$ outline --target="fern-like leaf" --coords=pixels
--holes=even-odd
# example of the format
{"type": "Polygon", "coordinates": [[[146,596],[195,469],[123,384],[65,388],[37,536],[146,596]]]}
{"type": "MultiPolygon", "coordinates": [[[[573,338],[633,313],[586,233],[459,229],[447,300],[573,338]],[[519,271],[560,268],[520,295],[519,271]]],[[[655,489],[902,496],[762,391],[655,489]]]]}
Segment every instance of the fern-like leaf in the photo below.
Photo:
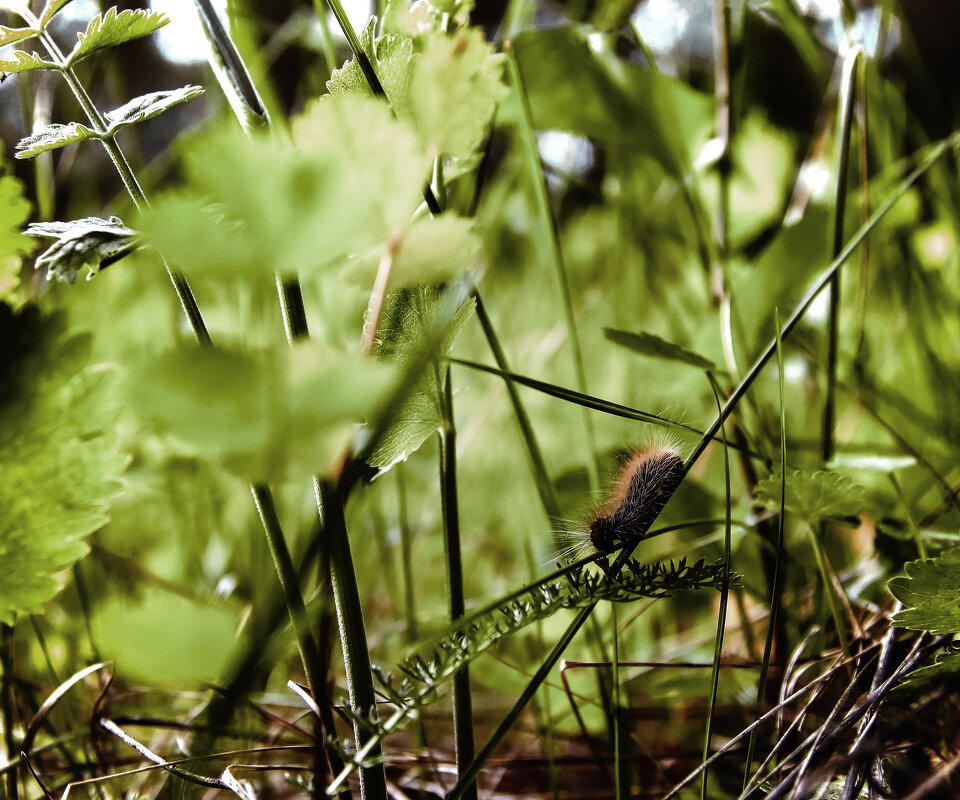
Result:
{"type": "Polygon", "coordinates": [[[78,42],[66,59],[66,66],[71,67],[98,50],[109,47],[147,35],[166,25],[170,20],[165,14],[158,12],[151,12],[141,9],[118,12],[116,7],[112,7],[102,14],[97,14],[90,22],[85,32],[77,34],[78,42]]]}
{"type": "Polygon", "coordinates": [[[167,109],[197,96],[203,92],[202,87],[190,85],[178,89],[155,92],[140,96],[105,115],[108,125],[107,130],[100,133],[81,123],[51,124],[21,140],[16,149],[15,156],[20,159],[33,157],[45,151],[56,149],[72,143],[92,139],[105,139],[113,136],[122,129],[157,116],[167,109]]]}
{"type": "Polygon", "coordinates": [[[47,0],[39,19],[41,29],[45,27],[53,18],[70,0],[47,0]]]}
{"type": "Polygon", "coordinates": [[[30,37],[37,33],[31,28],[13,28],[0,25],[0,46],[5,46],[30,37]]]}
{"type": "Polygon", "coordinates": [[[35,53],[17,50],[10,53],[10,58],[0,59],[0,71],[8,73],[18,73],[36,70],[61,69],[59,65],[53,62],[45,60],[35,53]]]}
{"type": "Polygon", "coordinates": [[[11,624],[19,613],[36,613],[58,590],[57,573],[83,556],[88,550],[82,539],[107,522],[107,501],[120,490],[117,478],[125,464],[116,447],[117,410],[109,371],[84,367],[89,353],[89,336],[66,336],[61,318],[42,316],[36,308],[28,306],[17,313],[0,303],[0,341],[5,342],[0,360],[0,483],[0,550],[3,554],[3,568],[0,572],[0,622],[11,624]]]}

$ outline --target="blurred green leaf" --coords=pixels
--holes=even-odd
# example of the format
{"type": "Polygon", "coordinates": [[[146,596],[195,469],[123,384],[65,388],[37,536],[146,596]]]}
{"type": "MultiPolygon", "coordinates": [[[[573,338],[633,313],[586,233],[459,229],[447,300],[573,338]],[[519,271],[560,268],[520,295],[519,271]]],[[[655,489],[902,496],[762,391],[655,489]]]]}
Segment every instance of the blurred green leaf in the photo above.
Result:
{"type": "Polygon", "coordinates": [[[692,155],[709,135],[713,125],[713,99],[688,87],[683,82],[620,60],[600,39],[594,47],[580,28],[563,27],[519,34],[513,42],[525,91],[530,104],[534,126],[537,130],[559,130],[577,133],[598,141],[645,152],[655,157],[669,173],[680,179],[687,174],[692,155]]]}
{"type": "Polygon", "coordinates": [[[149,358],[131,372],[127,390],[132,408],[159,433],[164,434],[180,453],[210,460],[249,480],[262,481],[293,477],[305,477],[331,468],[350,439],[356,426],[381,401],[392,382],[393,371],[388,366],[357,354],[321,355],[318,346],[305,342],[292,348],[255,352],[223,347],[183,346],[149,358]]]}
{"type": "Polygon", "coordinates": [[[684,363],[706,370],[715,370],[716,366],[713,362],[681,346],[665,340],[658,336],[645,332],[632,332],[604,327],[604,335],[608,340],[639,353],[656,358],[684,363]]]}
{"type": "MultiPolygon", "coordinates": [[[[853,517],[863,509],[865,502],[863,489],[846,476],[829,470],[813,472],[806,470],[797,470],[788,475],[786,482],[786,498],[784,507],[812,526],[827,517],[853,517]]],[[[756,494],[758,503],[769,510],[779,510],[781,503],[779,469],[757,484],[756,494]]]]}
{"type": "Polygon", "coordinates": [[[30,203],[24,198],[22,184],[14,176],[0,176],[0,302],[15,305],[18,298],[19,275],[23,255],[28,254],[32,247],[30,239],[21,233],[20,229],[30,214],[30,203]]]}
{"type": "Polygon", "coordinates": [[[297,271],[305,278],[332,265],[342,265],[346,255],[371,250],[405,228],[421,200],[423,186],[429,174],[430,161],[419,149],[410,126],[395,119],[384,102],[354,95],[323,98],[293,122],[292,139],[263,133],[249,138],[233,126],[217,130],[194,145],[188,154],[189,186],[160,200],[144,213],[138,226],[145,238],[188,274],[217,275],[225,280],[297,271]]]}
{"type": "Polygon", "coordinates": [[[106,657],[115,660],[118,674],[128,681],[147,681],[150,685],[182,687],[187,683],[213,682],[217,679],[236,636],[238,614],[225,607],[205,607],[161,589],[149,588],[138,598],[115,596],[98,608],[91,622],[98,646],[106,657]]]}
{"type": "Polygon", "coordinates": [[[892,622],[896,626],[936,633],[960,633],[960,550],[955,548],[934,559],[926,559],[910,562],[905,565],[906,575],[892,578],[887,585],[893,594],[905,607],[894,615],[892,622]]]}
{"type": "Polygon", "coordinates": [[[116,7],[112,7],[102,14],[98,14],[91,19],[85,32],[77,34],[78,42],[66,59],[66,66],[71,67],[98,50],[109,47],[147,35],[166,25],[170,20],[165,14],[141,9],[118,11],[116,7]]]}
{"type": "Polygon", "coordinates": [[[56,574],[86,554],[88,548],[82,539],[107,522],[107,503],[120,489],[118,478],[126,460],[117,451],[115,431],[118,413],[111,373],[99,368],[84,368],[89,354],[89,336],[66,336],[60,317],[46,317],[30,305],[17,313],[0,303],[0,444],[0,508],[0,546],[4,567],[0,576],[0,622],[12,624],[18,613],[38,613],[59,588],[56,574]]]}
{"type": "MultiPolygon", "coordinates": [[[[418,219],[401,235],[395,237],[389,245],[395,252],[391,269],[389,285],[391,289],[407,288],[419,285],[441,283],[451,279],[465,270],[477,265],[482,255],[482,244],[478,235],[474,232],[472,220],[447,212],[438,216],[418,219]]],[[[380,258],[379,251],[357,259],[342,273],[349,283],[369,289],[373,284],[380,258]]]]}
{"type": "Polygon", "coordinates": [[[479,29],[460,29],[451,36],[434,36],[428,40],[422,54],[415,64],[410,89],[411,105],[421,141],[434,153],[464,159],[472,155],[482,140],[497,104],[507,91],[502,79],[504,56],[496,54],[479,29]]]}

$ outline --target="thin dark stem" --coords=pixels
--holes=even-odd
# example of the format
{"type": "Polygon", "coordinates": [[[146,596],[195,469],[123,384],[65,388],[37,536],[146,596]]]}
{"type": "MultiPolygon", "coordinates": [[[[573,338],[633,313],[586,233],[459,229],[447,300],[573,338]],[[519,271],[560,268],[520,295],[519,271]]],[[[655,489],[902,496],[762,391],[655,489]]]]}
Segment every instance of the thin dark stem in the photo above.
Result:
{"type": "MultiPolygon", "coordinates": [[[[322,510],[325,534],[330,552],[330,575],[343,654],[349,700],[352,713],[355,739],[358,747],[378,726],[378,715],[372,673],[354,564],[345,522],[342,497],[338,493],[335,485],[327,478],[317,478],[316,483],[318,505],[322,510]]],[[[383,765],[380,761],[381,748],[378,741],[368,754],[373,763],[360,769],[360,783],[361,797],[376,800],[387,797],[386,780],[383,765]]]]}
{"type": "MultiPolygon", "coordinates": [[[[456,458],[456,429],[453,414],[450,368],[449,364],[445,367],[441,385],[443,418],[439,433],[441,496],[446,561],[449,614],[451,622],[455,622],[465,615],[465,598],[460,537],[456,458]]],[[[456,758],[458,774],[462,774],[474,757],[473,719],[468,667],[464,668],[456,673],[453,680],[453,716],[456,758]]],[[[468,800],[477,800],[476,782],[466,786],[463,795],[468,800]]]]}
{"type": "MultiPolygon", "coordinates": [[[[2,669],[2,685],[0,685],[0,715],[2,719],[6,761],[10,762],[19,751],[15,736],[17,725],[15,715],[12,640],[13,636],[13,626],[6,624],[0,624],[0,669],[2,669]]],[[[19,785],[17,771],[11,770],[5,775],[6,797],[10,800],[16,800],[19,796],[19,785]]]]}

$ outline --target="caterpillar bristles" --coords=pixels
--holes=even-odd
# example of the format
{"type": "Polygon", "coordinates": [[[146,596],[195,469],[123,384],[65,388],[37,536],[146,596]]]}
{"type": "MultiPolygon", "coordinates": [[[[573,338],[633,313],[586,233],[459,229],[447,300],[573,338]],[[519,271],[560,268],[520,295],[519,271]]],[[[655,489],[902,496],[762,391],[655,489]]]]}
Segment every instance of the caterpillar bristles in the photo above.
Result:
{"type": "Polygon", "coordinates": [[[621,545],[637,541],[644,536],[679,484],[684,474],[684,463],[675,445],[665,442],[651,445],[640,450],[630,457],[619,472],[608,500],[589,522],[588,541],[599,551],[609,550],[621,545]]]}

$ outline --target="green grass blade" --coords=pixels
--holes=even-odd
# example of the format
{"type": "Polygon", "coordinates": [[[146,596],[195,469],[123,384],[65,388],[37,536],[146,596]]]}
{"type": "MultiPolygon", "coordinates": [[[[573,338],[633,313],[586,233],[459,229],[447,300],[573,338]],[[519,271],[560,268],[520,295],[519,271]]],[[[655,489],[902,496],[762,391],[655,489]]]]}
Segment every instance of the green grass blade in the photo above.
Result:
{"type": "MultiPolygon", "coordinates": [[[[703,751],[703,769],[701,785],[701,799],[707,800],[709,771],[707,764],[711,747],[713,721],[719,684],[719,678],[729,595],[730,571],[732,546],[731,539],[732,522],[731,517],[731,487],[729,458],[724,427],[721,425],[720,431],[723,443],[725,487],[724,556],[723,554],[724,572],[719,605],[714,657],[711,673],[711,684],[703,751]]],[[[707,376],[710,381],[719,412],[721,406],[719,387],[712,373],[708,372],[707,376]]]]}
{"type": "MultiPolygon", "coordinates": [[[[440,446],[440,485],[447,574],[449,613],[451,622],[455,622],[465,615],[465,600],[460,536],[456,460],[456,429],[454,420],[450,368],[447,364],[442,384],[442,394],[443,422],[439,432],[440,446]]],[[[460,775],[474,757],[473,717],[468,667],[464,667],[453,678],[453,717],[457,770],[460,775]]],[[[464,796],[469,800],[476,800],[477,794],[476,782],[466,786],[464,796]]]]}
{"type": "MultiPolygon", "coordinates": [[[[786,431],[784,369],[781,329],[779,310],[775,309],[775,329],[778,370],[780,425],[781,430],[780,443],[780,504],[776,545],[776,552],[769,619],[758,684],[754,724],[759,720],[766,692],[766,687],[776,630],[779,623],[778,615],[781,605],[779,595],[783,579],[784,532],[786,485],[786,431]]],[[[751,732],[748,743],[743,785],[744,792],[748,786],[751,767],[756,746],[758,731],[755,726],[751,732]]]]}

